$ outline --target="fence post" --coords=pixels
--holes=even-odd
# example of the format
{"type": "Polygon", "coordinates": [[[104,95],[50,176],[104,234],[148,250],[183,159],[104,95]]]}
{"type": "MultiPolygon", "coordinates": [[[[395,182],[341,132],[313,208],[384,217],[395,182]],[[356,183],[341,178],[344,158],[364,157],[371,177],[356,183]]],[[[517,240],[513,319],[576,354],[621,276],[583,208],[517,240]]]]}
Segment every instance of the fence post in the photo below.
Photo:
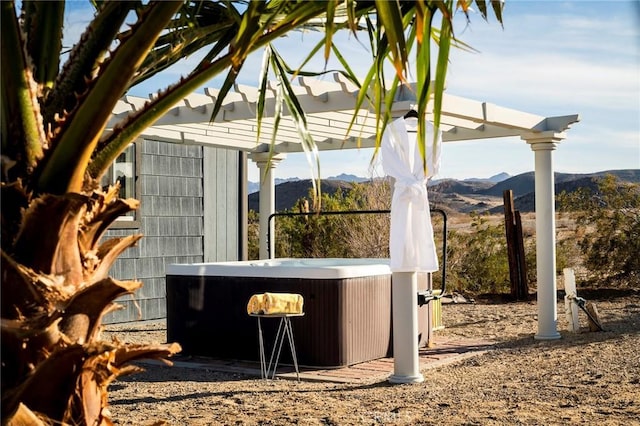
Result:
{"type": "Polygon", "coordinates": [[[519,211],[515,210],[512,190],[505,190],[503,192],[505,223],[505,232],[506,236],[511,290],[511,295],[514,300],[525,300],[528,296],[528,288],[526,266],[523,241],[521,216],[519,211]]]}
{"type": "Polygon", "coordinates": [[[514,229],[517,248],[517,261],[518,265],[519,281],[517,298],[520,300],[527,300],[529,292],[528,289],[527,268],[526,264],[524,244],[523,236],[522,223],[520,212],[516,209],[515,214],[515,229],[514,229]]]}

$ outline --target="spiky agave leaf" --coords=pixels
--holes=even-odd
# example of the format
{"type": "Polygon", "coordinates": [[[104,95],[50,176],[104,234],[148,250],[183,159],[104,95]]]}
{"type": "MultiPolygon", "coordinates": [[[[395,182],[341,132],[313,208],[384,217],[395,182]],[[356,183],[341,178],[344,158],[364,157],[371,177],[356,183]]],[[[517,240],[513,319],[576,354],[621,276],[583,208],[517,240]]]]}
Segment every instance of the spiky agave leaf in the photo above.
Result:
{"type": "MultiPolygon", "coordinates": [[[[93,375],[101,369],[97,366],[104,360],[99,357],[94,360],[96,364],[88,371],[86,358],[101,345],[96,340],[102,316],[109,310],[113,300],[125,294],[131,293],[140,287],[141,283],[132,281],[118,281],[108,278],[95,283],[71,295],[53,286],[41,285],[35,287],[44,292],[50,290],[47,296],[48,310],[40,315],[24,319],[8,320],[2,319],[2,360],[3,389],[2,398],[2,417],[6,418],[19,402],[26,404],[30,409],[60,422],[60,401],[50,401],[46,403],[51,405],[43,408],[42,395],[46,395],[51,389],[37,387],[38,381],[47,380],[57,383],[67,377],[63,387],[56,387],[59,393],[72,392],[71,388],[65,388],[78,369],[81,361],[85,366],[85,374],[93,375]],[[51,358],[57,359],[55,368],[51,367],[51,358]],[[69,347],[76,347],[71,352],[69,347]]],[[[145,358],[170,355],[179,351],[179,345],[153,346],[142,345],[126,346],[116,345],[99,353],[118,351],[122,355],[118,360],[119,366],[133,358],[145,358]]],[[[87,404],[87,400],[79,399],[76,404],[87,404]]],[[[94,412],[101,407],[93,406],[94,402],[89,402],[94,412]]],[[[118,376],[118,372],[113,370],[113,377],[118,376]]],[[[106,404],[106,400],[101,400],[102,407],[106,404]]],[[[72,394],[78,394],[77,388],[72,394]]]]}
{"type": "Polygon", "coordinates": [[[398,76],[404,81],[405,73],[407,69],[408,59],[408,53],[404,34],[403,15],[400,3],[383,0],[376,0],[377,17],[380,23],[381,28],[384,28],[384,34],[387,40],[388,44],[387,48],[392,58],[392,62],[398,76]]]}
{"type": "Polygon", "coordinates": [[[183,2],[152,2],[138,18],[138,22],[134,25],[135,29],[127,39],[121,40],[119,45],[108,61],[104,63],[84,94],[79,99],[79,103],[74,110],[70,112],[66,126],[53,142],[53,149],[48,160],[44,163],[38,179],[37,188],[38,192],[47,192],[57,194],[68,192],[80,192],[83,186],[86,170],[97,143],[106,126],[112,110],[128,86],[131,78],[144,59],[147,51],[153,44],[183,2]],[[76,167],[69,167],[72,163],[76,167]]]}
{"type": "Polygon", "coordinates": [[[72,344],[53,353],[37,366],[27,379],[18,387],[2,394],[2,421],[11,424],[14,416],[21,415],[19,408],[21,403],[38,417],[65,424],[102,425],[111,424],[104,407],[106,406],[106,388],[116,377],[129,371],[126,366],[137,359],[159,358],[164,359],[180,351],[179,344],[155,345],[151,346],[135,345],[123,346],[101,342],[84,345],[72,344]],[[76,395],[71,401],[67,399],[69,395],[76,395]]]}
{"type": "MultiPolygon", "coordinates": [[[[186,57],[205,47],[210,49],[203,59],[203,64],[211,62],[227,47],[236,34],[241,17],[232,2],[191,1],[186,2],[168,26],[169,31],[160,36],[131,81],[131,86],[138,84],[162,71],[186,57]]],[[[120,36],[125,37],[127,32],[120,36]]]]}
{"type": "Polygon", "coordinates": [[[72,292],[61,287],[55,277],[39,274],[18,265],[14,272],[23,275],[23,282],[30,287],[38,304],[17,309],[25,303],[19,299],[20,295],[6,293],[7,288],[3,286],[3,292],[7,301],[2,303],[12,307],[13,312],[3,312],[2,327],[2,358],[3,388],[14,386],[29,369],[58,348],[69,343],[77,343],[82,344],[96,339],[103,315],[112,310],[113,301],[117,298],[135,292],[142,284],[137,281],[120,281],[109,278],[102,279],[78,291],[72,292]]]}
{"type": "MultiPolygon", "coordinates": [[[[320,176],[320,161],[318,148],[309,129],[304,110],[299,102],[291,85],[288,79],[283,59],[275,50],[270,57],[271,64],[277,79],[282,88],[282,100],[286,105],[290,115],[296,126],[301,143],[304,152],[308,163],[312,170],[314,178],[312,181],[313,199],[315,203],[319,203],[321,199],[321,187],[318,183],[320,176]]],[[[320,210],[320,205],[318,204],[316,210],[320,210]]]]}
{"type": "Polygon", "coordinates": [[[26,47],[33,64],[35,79],[39,85],[39,92],[43,97],[53,87],[55,79],[58,73],[60,54],[62,43],[62,33],[65,2],[46,2],[27,0],[23,2],[24,29],[28,32],[27,37],[28,42],[26,47]]]}
{"type": "MultiPolygon", "coordinates": [[[[22,226],[13,246],[7,247],[14,256],[9,256],[3,249],[2,312],[2,355],[3,395],[10,395],[25,384],[43,362],[69,345],[84,345],[96,341],[103,315],[111,310],[115,299],[126,294],[131,294],[142,285],[139,281],[117,281],[106,277],[110,267],[120,253],[137,242],[141,235],[113,238],[100,243],[100,237],[108,225],[122,213],[137,208],[137,200],[121,200],[117,198],[118,187],[114,186],[105,193],[99,190],[90,195],[70,193],[61,196],[45,195],[34,200],[24,212],[22,226]]],[[[23,402],[33,411],[41,412],[20,395],[14,402],[23,402]]],[[[46,412],[44,417],[55,418],[55,413],[46,412]]],[[[31,394],[35,388],[26,388],[25,392],[31,394]]],[[[40,380],[52,371],[46,369],[40,380]]],[[[12,408],[11,399],[6,407],[12,408]]]]}
{"type": "Polygon", "coordinates": [[[52,136],[56,135],[61,124],[55,117],[65,117],[67,113],[74,110],[78,103],[78,96],[86,92],[89,84],[105,59],[126,17],[140,3],[136,1],[117,1],[104,3],[95,17],[88,25],[80,39],[71,50],[62,68],[56,77],[55,84],[44,100],[44,110],[43,114],[46,125],[51,126],[52,136]]]}
{"type": "Polygon", "coordinates": [[[0,14],[2,33],[2,41],[0,51],[3,67],[2,73],[0,73],[2,106],[1,114],[2,144],[2,157],[16,162],[11,171],[10,175],[3,172],[2,181],[13,180],[12,176],[23,176],[31,172],[43,157],[47,141],[44,130],[37,93],[37,87],[33,78],[30,62],[24,48],[24,41],[15,12],[15,4],[11,1],[3,1],[0,5],[0,14]]]}
{"type": "MultiPolygon", "coordinates": [[[[356,111],[370,95],[370,104],[376,112],[377,133],[376,144],[376,154],[382,140],[381,136],[391,118],[390,113],[394,99],[391,95],[397,88],[398,84],[403,84],[408,63],[406,54],[412,51],[413,40],[418,41],[415,53],[418,76],[416,80],[416,103],[419,114],[425,114],[431,96],[434,100],[433,112],[435,128],[439,127],[450,47],[454,46],[469,49],[468,45],[457,40],[453,33],[452,20],[457,7],[466,8],[471,1],[418,1],[376,2],[377,15],[378,19],[375,25],[371,24],[367,26],[372,49],[375,54],[374,63],[364,79],[356,103],[356,111]],[[389,55],[396,74],[390,87],[385,83],[383,63],[389,55]],[[438,46],[438,58],[435,68],[430,64],[431,48],[430,43],[433,38],[438,46]],[[440,27],[435,29],[431,23],[437,10],[442,16],[440,27]],[[408,28],[409,33],[404,35],[408,28]]],[[[426,130],[423,122],[419,121],[417,140],[423,161],[426,157],[425,146],[426,130]]],[[[496,18],[502,23],[502,9],[504,1],[491,1],[496,18]]],[[[482,14],[486,18],[486,0],[476,0],[482,14]]],[[[349,132],[356,118],[355,114],[349,127],[349,132]]]]}

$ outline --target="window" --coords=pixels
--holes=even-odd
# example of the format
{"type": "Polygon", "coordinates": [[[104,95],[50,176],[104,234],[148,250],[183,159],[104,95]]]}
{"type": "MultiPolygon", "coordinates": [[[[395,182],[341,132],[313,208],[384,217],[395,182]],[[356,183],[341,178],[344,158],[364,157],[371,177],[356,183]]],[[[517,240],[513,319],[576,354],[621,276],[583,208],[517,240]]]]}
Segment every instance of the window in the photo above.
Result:
{"type": "MultiPolygon", "coordinates": [[[[135,143],[132,143],[117,157],[113,164],[103,176],[101,179],[101,186],[105,188],[119,181],[120,186],[119,198],[135,198],[139,197],[139,192],[136,166],[137,160],[135,143]]],[[[111,227],[118,228],[138,227],[137,211],[132,211],[122,216],[111,227]]]]}

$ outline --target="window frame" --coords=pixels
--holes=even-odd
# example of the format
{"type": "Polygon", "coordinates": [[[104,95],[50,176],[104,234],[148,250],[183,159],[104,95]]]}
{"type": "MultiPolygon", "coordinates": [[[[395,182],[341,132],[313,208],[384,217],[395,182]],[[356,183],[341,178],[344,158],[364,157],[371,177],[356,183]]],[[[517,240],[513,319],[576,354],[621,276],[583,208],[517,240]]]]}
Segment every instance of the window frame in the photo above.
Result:
{"type": "MultiPolygon", "coordinates": [[[[141,140],[139,139],[133,142],[128,146],[133,146],[134,155],[133,156],[133,164],[134,194],[132,198],[140,200],[141,196],[141,181],[139,172],[140,168],[142,155],[141,154],[141,140]]],[[[119,218],[114,221],[108,229],[136,229],[141,227],[140,209],[139,208],[133,211],[133,215],[127,217],[131,217],[134,219],[123,219],[119,218]]],[[[111,164],[109,171],[113,166],[111,164]]]]}

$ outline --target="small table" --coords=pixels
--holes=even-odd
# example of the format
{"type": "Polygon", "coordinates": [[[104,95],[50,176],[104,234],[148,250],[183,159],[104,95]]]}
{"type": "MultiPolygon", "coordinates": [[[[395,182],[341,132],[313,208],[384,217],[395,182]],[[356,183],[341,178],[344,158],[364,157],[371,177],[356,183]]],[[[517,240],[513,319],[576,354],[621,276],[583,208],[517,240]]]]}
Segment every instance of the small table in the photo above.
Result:
{"type": "Polygon", "coordinates": [[[258,322],[259,346],[260,350],[261,376],[264,379],[268,379],[270,374],[274,379],[285,335],[288,339],[298,382],[300,379],[299,372],[291,322],[289,318],[304,316],[304,312],[297,314],[248,314],[257,318],[258,322]],[[261,323],[261,318],[280,318],[280,320],[268,366],[266,363],[265,353],[261,323]],[[273,363],[273,370],[271,374],[272,365],[273,363]]]}

